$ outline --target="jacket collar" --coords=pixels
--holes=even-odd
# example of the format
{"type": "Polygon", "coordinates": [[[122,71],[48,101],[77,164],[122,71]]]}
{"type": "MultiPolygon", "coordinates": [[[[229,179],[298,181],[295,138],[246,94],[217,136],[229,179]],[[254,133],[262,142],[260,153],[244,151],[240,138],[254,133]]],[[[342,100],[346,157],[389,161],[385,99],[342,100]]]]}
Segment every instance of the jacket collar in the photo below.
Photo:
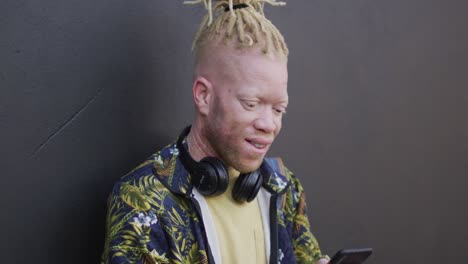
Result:
{"type": "MultiPolygon", "coordinates": [[[[174,193],[188,197],[189,197],[192,192],[193,186],[191,183],[191,176],[182,164],[179,158],[178,159],[179,153],[175,143],[165,147],[160,151],[151,156],[152,168],[153,172],[160,181],[165,186],[174,193]]],[[[265,158],[260,168],[260,171],[263,177],[263,187],[273,195],[279,195],[283,193],[288,189],[290,182],[285,176],[284,168],[280,159],[274,158],[265,158]]]]}
{"type": "Polygon", "coordinates": [[[283,194],[288,188],[291,183],[285,175],[284,167],[280,158],[265,158],[260,168],[261,173],[263,177],[263,184],[262,186],[272,194],[277,195],[283,194]]]}

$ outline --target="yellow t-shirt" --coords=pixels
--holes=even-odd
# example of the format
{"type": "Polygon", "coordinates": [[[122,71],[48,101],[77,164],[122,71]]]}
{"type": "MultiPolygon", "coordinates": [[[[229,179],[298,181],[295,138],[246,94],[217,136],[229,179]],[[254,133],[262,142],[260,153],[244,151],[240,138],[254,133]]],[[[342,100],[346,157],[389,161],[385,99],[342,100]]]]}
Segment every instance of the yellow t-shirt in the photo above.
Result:
{"type": "Polygon", "coordinates": [[[227,191],[220,196],[212,197],[206,197],[206,201],[210,211],[211,216],[215,225],[217,235],[223,264],[236,264],[240,263],[247,264],[258,264],[267,263],[264,233],[260,208],[257,198],[250,202],[240,203],[236,202],[232,197],[232,188],[240,173],[233,169],[229,169],[230,182],[227,191]]]}

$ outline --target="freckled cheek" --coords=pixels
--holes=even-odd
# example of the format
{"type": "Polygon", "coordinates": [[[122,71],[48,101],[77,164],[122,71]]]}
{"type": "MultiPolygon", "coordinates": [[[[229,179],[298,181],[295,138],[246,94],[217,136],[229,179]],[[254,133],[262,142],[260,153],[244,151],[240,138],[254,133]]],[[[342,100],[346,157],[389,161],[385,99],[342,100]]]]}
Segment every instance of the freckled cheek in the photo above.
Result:
{"type": "Polygon", "coordinates": [[[247,136],[251,135],[250,127],[251,127],[252,122],[244,120],[236,120],[234,123],[233,121],[226,132],[225,130],[225,134],[229,140],[229,141],[236,142],[238,145],[240,141],[244,141],[247,136]]]}
{"type": "Polygon", "coordinates": [[[255,123],[256,117],[253,113],[243,113],[241,114],[235,115],[233,123],[233,129],[238,130],[240,130],[246,127],[251,126],[255,123]]]}

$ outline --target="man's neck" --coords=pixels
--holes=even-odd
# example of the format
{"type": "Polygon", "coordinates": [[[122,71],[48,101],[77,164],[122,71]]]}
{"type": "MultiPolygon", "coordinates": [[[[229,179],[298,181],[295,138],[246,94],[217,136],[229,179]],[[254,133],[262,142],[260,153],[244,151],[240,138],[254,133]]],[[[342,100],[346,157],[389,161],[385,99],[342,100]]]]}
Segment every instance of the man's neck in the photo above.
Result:
{"type": "MultiPolygon", "coordinates": [[[[188,151],[191,157],[197,162],[206,157],[214,157],[220,159],[216,153],[209,144],[207,139],[203,135],[196,125],[193,125],[189,133],[186,138],[187,143],[188,147],[188,151]]],[[[240,174],[240,172],[230,166],[226,168],[228,170],[230,178],[236,179],[240,174]]]]}
{"type": "Polygon", "coordinates": [[[192,126],[192,127],[188,136],[187,137],[187,143],[189,152],[191,156],[194,160],[199,161],[205,157],[211,156],[212,157],[217,157],[214,152],[200,132],[200,131],[196,126],[192,126]]]}

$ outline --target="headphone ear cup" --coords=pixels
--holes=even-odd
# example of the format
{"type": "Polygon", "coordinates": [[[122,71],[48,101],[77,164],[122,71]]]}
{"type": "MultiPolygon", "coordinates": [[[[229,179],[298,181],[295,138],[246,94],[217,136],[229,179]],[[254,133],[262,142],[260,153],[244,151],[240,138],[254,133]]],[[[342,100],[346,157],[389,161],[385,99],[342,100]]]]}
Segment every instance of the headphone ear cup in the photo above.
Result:
{"type": "Polygon", "coordinates": [[[259,191],[263,181],[263,179],[259,171],[257,170],[251,173],[241,174],[236,181],[232,193],[233,199],[238,202],[246,202],[244,201],[251,202],[255,198],[259,191]]]}
{"type": "Polygon", "coordinates": [[[197,178],[199,179],[197,188],[200,193],[205,196],[214,196],[219,195],[225,192],[228,187],[229,183],[229,178],[227,170],[224,164],[219,159],[211,157],[206,157],[201,160],[198,164],[197,173],[197,178]]]}

